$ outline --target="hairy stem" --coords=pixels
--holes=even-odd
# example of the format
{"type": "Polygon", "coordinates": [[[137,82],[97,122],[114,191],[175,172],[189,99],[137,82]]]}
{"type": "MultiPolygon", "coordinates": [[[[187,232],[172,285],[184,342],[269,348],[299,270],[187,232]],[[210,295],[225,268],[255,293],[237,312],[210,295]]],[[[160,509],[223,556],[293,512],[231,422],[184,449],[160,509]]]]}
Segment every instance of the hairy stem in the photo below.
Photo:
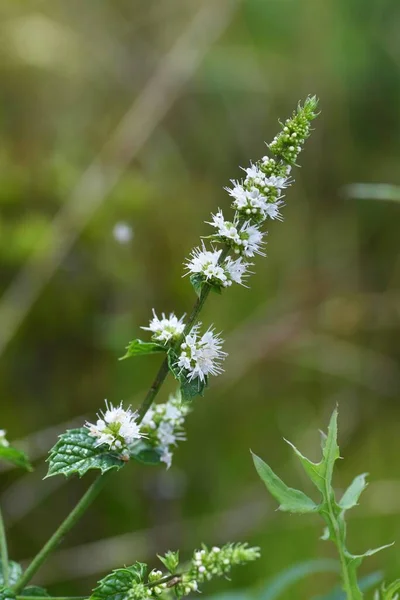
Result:
{"type": "Polygon", "coordinates": [[[2,513],[0,508],[0,554],[4,584],[5,587],[8,587],[9,583],[9,567],[8,550],[7,541],[2,513]]]}
{"type": "Polygon", "coordinates": [[[34,558],[26,570],[13,588],[16,593],[20,592],[33,577],[48,557],[60,543],[64,537],[78,521],[86,511],[93,501],[97,496],[108,478],[110,471],[109,471],[99,476],[98,476],[75,507],[68,516],[62,523],[53,535],[34,558]]]}

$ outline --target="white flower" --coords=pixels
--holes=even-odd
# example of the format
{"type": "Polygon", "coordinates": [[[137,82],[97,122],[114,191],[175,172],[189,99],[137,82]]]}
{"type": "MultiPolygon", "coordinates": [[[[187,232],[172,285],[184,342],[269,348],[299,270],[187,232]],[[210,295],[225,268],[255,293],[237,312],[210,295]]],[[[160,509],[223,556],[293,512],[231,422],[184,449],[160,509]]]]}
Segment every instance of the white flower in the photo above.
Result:
{"type": "Polygon", "coordinates": [[[186,337],[184,342],[181,346],[181,353],[178,361],[178,365],[182,370],[187,372],[187,378],[191,381],[197,378],[203,383],[209,375],[217,375],[224,371],[219,363],[228,355],[221,350],[223,342],[221,338],[217,336],[211,328],[200,338],[199,331],[200,323],[198,323],[186,337]]]}
{"type": "Polygon", "coordinates": [[[218,230],[218,235],[226,240],[230,240],[237,244],[241,242],[237,227],[238,227],[238,220],[235,216],[234,222],[230,222],[225,220],[222,212],[220,209],[216,215],[212,215],[213,220],[206,223],[210,224],[218,230]]]}
{"type": "Polygon", "coordinates": [[[158,448],[161,452],[160,460],[166,464],[168,469],[171,466],[173,457],[172,448],[177,445],[177,441],[184,441],[186,438],[184,428],[184,423],[186,415],[190,412],[188,404],[182,404],[180,393],[179,392],[175,395],[171,395],[166,403],[152,406],[146,414],[142,422],[142,428],[146,433],[149,443],[158,448]]]}
{"type": "Polygon", "coordinates": [[[244,277],[248,275],[247,271],[251,263],[244,262],[242,257],[235,260],[228,256],[224,264],[225,269],[230,281],[229,282],[231,285],[232,281],[239,284],[244,285],[243,281],[244,277]]]}
{"type": "Polygon", "coordinates": [[[201,248],[196,248],[192,251],[190,260],[185,265],[188,270],[188,273],[197,274],[201,274],[208,281],[216,282],[222,285],[226,285],[227,279],[223,269],[218,263],[222,250],[215,251],[217,250],[208,251],[203,243],[201,248]]]}
{"type": "Polygon", "coordinates": [[[128,224],[124,222],[116,223],[113,229],[113,235],[116,241],[122,244],[127,244],[132,240],[133,236],[133,232],[132,227],[128,224]]]}
{"type": "Polygon", "coordinates": [[[240,232],[240,237],[243,248],[242,252],[245,257],[252,257],[256,254],[263,256],[265,256],[265,254],[261,249],[265,243],[263,241],[264,235],[257,226],[253,225],[248,221],[247,221],[242,228],[240,232]]]}
{"type": "Polygon", "coordinates": [[[283,218],[280,212],[280,207],[284,204],[282,200],[278,200],[277,202],[272,203],[268,203],[265,208],[265,215],[272,219],[272,220],[276,220],[283,221],[283,218]]]}
{"type": "Polygon", "coordinates": [[[0,429],[0,447],[8,447],[9,445],[9,443],[6,438],[6,431],[2,429],[0,429]]]}
{"type": "Polygon", "coordinates": [[[268,186],[276,188],[279,191],[283,189],[284,189],[290,185],[289,179],[285,177],[281,177],[273,175],[272,175],[265,179],[265,185],[268,186]]]}
{"type": "Polygon", "coordinates": [[[122,403],[116,407],[106,401],[106,412],[100,411],[96,425],[88,422],[84,425],[92,436],[98,438],[95,444],[96,447],[105,444],[109,446],[111,450],[116,450],[120,451],[130,445],[136,440],[142,437],[139,426],[136,421],[137,413],[133,412],[129,409],[123,409],[122,403]]]}
{"type": "Polygon", "coordinates": [[[184,331],[185,326],[183,322],[184,316],[179,319],[172,312],[167,319],[165,313],[162,313],[162,318],[159,320],[153,308],[153,318],[150,322],[148,327],[140,327],[144,330],[147,330],[153,332],[153,339],[161,342],[164,344],[168,344],[171,340],[178,339],[184,331]]]}

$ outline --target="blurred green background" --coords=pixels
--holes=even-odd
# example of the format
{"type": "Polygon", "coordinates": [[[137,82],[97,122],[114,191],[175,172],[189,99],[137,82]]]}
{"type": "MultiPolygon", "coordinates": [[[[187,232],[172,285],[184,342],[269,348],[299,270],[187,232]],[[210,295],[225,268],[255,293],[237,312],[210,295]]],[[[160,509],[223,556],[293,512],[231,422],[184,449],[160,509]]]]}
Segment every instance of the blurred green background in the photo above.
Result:
{"type": "MultiPolygon", "coordinates": [[[[87,487],[90,480],[42,480],[46,453],[64,428],[93,417],[105,398],[139,405],[158,367],[159,357],[118,362],[126,345],[150,319],[151,310],[186,312],[195,298],[188,280],[182,278],[182,261],[208,230],[204,222],[219,207],[228,210],[229,200],[223,189],[251,159],[259,158],[279,128],[277,120],[290,114],[300,98],[317,93],[322,111],[295,174],[296,184],[288,191],[284,223],[270,222],[267,259],[257,258],[250,290],[236,287],[208,302],[202,318],[226,335],[226,374],[214,380],[204,399],[198,399],[188,420],[188,441],[179,446],[170,472],[133,465],[117,477],[36,578],[57,594],[86,594],[100,577],[115,567],[141,560],[154,565],[156,552],[180,547],[183,557],[199,544],[241,540],[262,546],[262,560],[233,573],[233,581],[209,584],[206,593],[262,586],[265,580],[295,561],[335,555],[331,547],[318,539],[322,531],[318,519],[280,514],[255,474],[249,454],[250,446],[291,483],[313,493],[282,437],[288,438],[313,459],[319,455],[319,428],[325,428],[333,406],[339,402],[342,456],[335,482],[341,490],[360,472],[369,471],[371,483],[349,523],[350,549],[356,553],[395,540],[397,545],[365,563],[362,573],[382,568],[388,578],[399,576],[400,545],[399,388],[399,321],[400,315],[399,202],[350,197],[345,186],[356,182],[400,184],[400,2],[394,0],[94,0],[3,0],[0,5],[0,252],[1,268],[0,329],[0,425],[35,458],[37,470],[28,476],[5,470],[0,478],[0,497],[11,537],[11,557],[25,561],[41,546],[87,487]]],[[[294,588],[298,599],[325,592],[336,580],[334,575],[317,575],[294,588]]],[[[170,379],[159,398],[162,402],[175,385],[170,379]]],[[[293,589],[281,598],[293,598],[293,589]]]]}

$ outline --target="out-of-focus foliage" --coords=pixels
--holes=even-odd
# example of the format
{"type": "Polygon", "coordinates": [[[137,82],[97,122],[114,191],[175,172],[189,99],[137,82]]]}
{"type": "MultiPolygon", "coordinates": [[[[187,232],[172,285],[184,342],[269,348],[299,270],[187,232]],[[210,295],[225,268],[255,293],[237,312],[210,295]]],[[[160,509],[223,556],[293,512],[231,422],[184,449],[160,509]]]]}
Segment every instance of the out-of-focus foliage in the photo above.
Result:
{"type": "MultiPolygon", "coordinates": [[[[211,298],[201,319],[225,332],[229,354],[225,375],[212,383],[206,398],[197,398],[188,422],[188,441],[177,450],[171,471],[131,465],[118,475],[40,575],[54,593],[86,594],[100,577],[114,568],[177,546],[184,552],[201,543],[245,539],[263,549],[262,559],[238,573],[233,583],[212,584],[210,593],[261,585],[290,564],[325,554],[314,519],[276,514],[255,474],[247,448],[274,459],[274,465],[282,477],[304,486],[303,473],[294,471],[289,449],[280,443],[283,434],[312,457],[317,428],[339,401],[343,426],[340,444],[347,459],[340,464],[334,486],[345,489],[352,474],[368,467],[371,477],[363,505],[351,518],[351,546],[356,549],[400,539],[398,443],[400,374],[399,361],[399,203],[349,198],[342,191],[353,182],[399,185],[400,115],[400,6],[397,0],[245,0],[212,2],[173,0],[32,0],[4,0],[0,7],[0,273],[0,426],[37,460],[37,471],[19,478],[12,470],[1,474],[1,500],[12,539],[11,556],[17,560],[30,557],[47,538],[85,488],[86,481],[52,478],[43,483],[43,457],[61,432],[93,418],[104,398],[138,405],[150,384],[162,357],[139,357],[134,361],[117,361],[151,316],[151,310],[181,313],[190,310],[195,295],[187,279],[182,279],[182,262],[201,236],[211,233],[203,221],[230,201],[222,188],[253,158],[263,153],[263,141],[272,139],[278,129],[277,119],[289,115],[299,99],[316,93],[322,110],[287,198],[284,224],[270,224],[266,259],[257,258],[250,291],[239,288],[211,298]],[[125,114],[134,114],[124,125],[117,150],[110,144],[125,114]],[[178,43],[172,67],[165,64],[167,53],[178,43]],[[110,192],[100,193],[116,172],[118,179],[110,192]],[[184,85],[177,82],[183,64],[188,71],[184,85]],[[86,172],[96,156],[101,167],[86,172]],[[196,20],[202,35],[190,33],[196,20]],[[203,58],[193,59],[201,45],[203,58]]],[[[323,573],[303,580],[281,596],[307,598],[330,591],[337,576],[323,573]]],[[[388,554],[372,558],[368,569],[383,569],[388,582],[398,577],[399,543],[388,554]]],[[[160,401],[175,387],[171,377],[160,401]]]]}

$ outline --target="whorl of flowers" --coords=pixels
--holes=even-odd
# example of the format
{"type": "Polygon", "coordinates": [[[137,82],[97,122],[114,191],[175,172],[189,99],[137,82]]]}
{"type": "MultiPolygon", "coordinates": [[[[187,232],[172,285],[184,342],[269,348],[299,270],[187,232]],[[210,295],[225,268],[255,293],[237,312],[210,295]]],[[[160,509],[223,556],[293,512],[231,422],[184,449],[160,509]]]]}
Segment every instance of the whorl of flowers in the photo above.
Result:
{"type": "Polygon", "coordinates": [[[199,332],[201,323],[197,323],[189,334],[185,336],[184,340],[180,347],[180,352],[177,366],[184,372],[189,381],[198,378],[201,382],[205,382],[209,375],[217,375],[224,371],[219,363],[228,355],[222,351],[223,340],[210,328],[201,337],[199,332]]]}
{"type": "Polygon", "coordinates": [[[181,397],[179,391],[175,395],[171,395],[166,403],[154,405],[150,408],[144,417],[141,424],[141,429],[150,444],[161,451],[161,455],[160,459],[170,468],[173,456],[173,449],[177,444],[177,442],[186,440],[184,426],[185,418],[190,411],[189,405],[182,403],[181,397]]]}
{"type": "Polygon", "coordinates": [[[0,446],[4,447],[8,447],[9,445],[9,443],[6,438],[6,431],[2,429],[0,429],[0,446]]]}
{"type": "Polygon", "coordinates": [[[153,333],[152,337],[154,341],[157,341],[165,345],[166,345],[180,338],[184,330],[185,326],[183,322],[184,316],[179,319],[176,317],[174,313],[170,313],[169,318],[166,317],[165,313],[162,313],[162,318],[159,320],[153,308],[153,318],[150,322],[148,327],[140,327],[144,330],[147,330],[153,333]]]}
{"type": "Polygon", "coordinates": [[[111,450],[121,452],[127,449],[130,445],[143,436],[137,421],[137,413],[130,410],[130,408],[124,409],[122,403],[116,407],[106,401],[106,412],[100,411],[97,422],[94,424],[87,422],[84,426],[89,430],[89,434],[97,439],[95,446],[107,445],[111,450]]]}

